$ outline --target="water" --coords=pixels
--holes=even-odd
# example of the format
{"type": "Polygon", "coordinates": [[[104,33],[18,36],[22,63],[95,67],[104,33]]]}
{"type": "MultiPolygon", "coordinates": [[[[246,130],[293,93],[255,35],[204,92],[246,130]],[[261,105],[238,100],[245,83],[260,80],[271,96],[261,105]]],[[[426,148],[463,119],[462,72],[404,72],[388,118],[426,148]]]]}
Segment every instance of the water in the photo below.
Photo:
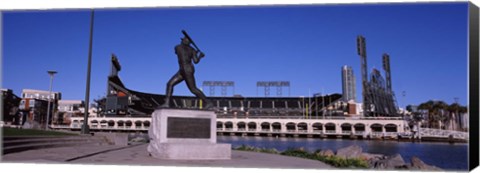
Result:
{"type": "Polygon", "coordinates": [[[352,145],[357,145],[363,148],[363,152],[378,154],[391,155],[398,153],[402,156],[406,163],[410,163],[411,156],[415,156],[419,158],[427,164],[436,166],[446,170],[457,170],[466,171],[468,168],[468,145],[456,143],[455,144],[443,143],[423,142],[419,143],[390,141],[364,140],[332,139],[302,138],[285,138],[263,137],[250,137],[228,136],[217,136],[217,141],[220,143],[228,143],[232,144],[232,147],[238,147],[242,145],[246,145],[263,148],[274,148],[280,151],[283,151],[290,148],[298,148],[302,147],[306,150],[312,152],[318,149],[330,149],[334,151],[338,149],[352,145]]]}

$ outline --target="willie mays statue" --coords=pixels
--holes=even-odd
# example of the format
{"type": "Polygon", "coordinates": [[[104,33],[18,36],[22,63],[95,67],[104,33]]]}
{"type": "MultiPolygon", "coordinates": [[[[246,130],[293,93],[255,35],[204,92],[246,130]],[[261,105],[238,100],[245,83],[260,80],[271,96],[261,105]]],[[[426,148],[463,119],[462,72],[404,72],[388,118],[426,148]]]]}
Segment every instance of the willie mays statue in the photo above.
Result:
{"type": "Polygon", "coordinates": [[[175,53],[177,54],[179,66],[179,71],[168,81],[166,91],[166,96],[164,104],[159,107],[170,107],[170,102],[173,91],[174,86],[183,81],[185,81],[189,89],[196,97],[201,99],[205,104],[204,108],[207,109],[213,106],[211,102],[207,100],[203,92],[197,88],[194,76],[195,70],[192,61],[196,64],[202,59],[205,55],[196,45],[188,34],[182,29],[184,36],[181,40],[181,44],[175,46],[175,53]],[[191,47],[190,44],[192,44],[195,48],[191,47]]]}

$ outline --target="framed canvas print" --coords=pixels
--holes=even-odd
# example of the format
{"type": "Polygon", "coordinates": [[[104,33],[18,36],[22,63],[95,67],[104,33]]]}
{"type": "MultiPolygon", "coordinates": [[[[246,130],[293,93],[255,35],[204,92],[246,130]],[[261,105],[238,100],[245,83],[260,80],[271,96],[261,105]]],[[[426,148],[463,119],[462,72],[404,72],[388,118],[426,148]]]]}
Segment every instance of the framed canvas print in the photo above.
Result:
{"type": "Polygon", "coordinates": [[[2,163],[18,163],[88,165],[117,165],[228,168],[262,168],[277,169],[393,171],[469,171],[478,166],[479,48],[479,8],[474,3],[466,1],[447,2],[348,3],[278,4],[172,5],[168,6],[28,9],[6,9],[1,11],[1,53],[2,57],[1,88],[2,163]]]}

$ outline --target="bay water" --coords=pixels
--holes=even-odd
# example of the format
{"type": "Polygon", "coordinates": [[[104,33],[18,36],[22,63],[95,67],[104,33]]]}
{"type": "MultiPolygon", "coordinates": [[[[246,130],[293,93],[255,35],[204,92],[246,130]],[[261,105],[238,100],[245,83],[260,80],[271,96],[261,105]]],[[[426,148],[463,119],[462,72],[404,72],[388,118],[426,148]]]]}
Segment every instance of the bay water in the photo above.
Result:
{"type": "Polygon", "coordinates": [[[303,148],[309,152],[313,152],[320,149],[321,150],[330,149],[334,151],[341,148],[347,147],[351,145],[357,145],[363,148],[363,152],[368,152],[368,153],[388,155],[400,154],[403,158],[405,162],[410,163],[411,156],[415,156],[419,158],[427,164],[436,166],[445,170],[451,170],[466,171],[468,168],[468,144],[464,143],[458,143],[428,142],[404,142],[384,140],[361,140],[339,139],[300,138],[271,137],[235,136],[217,136],[217,141],[220,143],[230,143],[235,148],[244,145],[270,149],[274,148],[280,151],[284,151],[290,148],[303,148]]]}

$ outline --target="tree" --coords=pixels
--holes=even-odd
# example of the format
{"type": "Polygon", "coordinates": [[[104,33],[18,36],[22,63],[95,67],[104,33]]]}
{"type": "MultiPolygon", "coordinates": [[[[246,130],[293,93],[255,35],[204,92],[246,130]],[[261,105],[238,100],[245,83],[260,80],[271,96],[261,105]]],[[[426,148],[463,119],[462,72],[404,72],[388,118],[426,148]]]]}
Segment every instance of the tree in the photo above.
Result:
{"type": "Polygon", "coordinates": [[[426,127],[433,128],[437,128],[441,129],[445,127],[445,124],[447,124],[447,122],[451,122],[453,118],[453,114],[458,115],[460,114],[458,113],[465,113],[467,112],[467,108],[456,103],[449,105],[443,101],[436,101],[430,100],[421,104],[417,107],[421,110],[428,110],[428,121],[427,119],[428,126],[426,127]]]}
{"type": "Polygon", "coordinates": [[[459,118],[459,115],[467,112],[467,107],[461,105],[457,103],[452,103],[454,104],[449,105],[447,109],[449,113],[450,116],[448,116],[447,122],[452,123],[454,124],[452,125],[451,123],[453,130],[460,130],[458,126],[455,125],[458,125],[458,119],[454,119],[457,118],[459,118]],[[454,116],[455,114],[455,118],[454,116]]]}
{"type": "Polygon", "coordinates": [[[442,101],[438,101],[434,103],[433,110],[433,115],[434,123],[435,123],[437,128],[442,129],[444,129],[445,120],[446,121],[448,116],[447,113],[448,104],[442,101]]]}
{"type": "Polygon", "coordinates": [[[427,127],[431,128],[432,122],[431,124],[432,117],[431,117],[433,109],[434,101],[432,100],[430,100],[424,103],[422,103],[418,106],[419,110],[426,110],[428,111],[427,120],[427,127]]]}

